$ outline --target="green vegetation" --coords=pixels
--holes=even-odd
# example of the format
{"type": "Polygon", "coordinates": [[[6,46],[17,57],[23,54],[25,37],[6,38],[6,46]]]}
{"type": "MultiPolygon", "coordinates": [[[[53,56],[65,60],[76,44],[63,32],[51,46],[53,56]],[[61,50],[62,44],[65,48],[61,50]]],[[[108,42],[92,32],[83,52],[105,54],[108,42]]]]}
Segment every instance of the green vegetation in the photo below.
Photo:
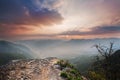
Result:
{"type": "Polygon", "coordinates": [[[88,73],[89,78],[92,80],[119,80],[120,78],[120,50],[114,51],[113,47],[113,43],[110,43],[110,47],[108,48],[104,48],[104,47],[100,45],[96,45],[95,47],[96,47],[101,56],[97,56],[96,60],[93,64],[91,69],[88,73]],[[102,55],[102,59],[100,58],[102,55]]]}
{"type": "Polygon", "coordinates": [[[89,71],[88,73],[90,80],[106,80],[105,75],[102,73],[97,72],[93,71],[89,71]]]}
{"type": "Polygon", "coordinates": [[[60,75],[62,77],[68,80],[83,80],[80,73],[79,72],[74,66],[67,61],[63,60],[60,60],[60,62],[59,60],[57,64],[61,67],[60,68],[62,71],[60,75]]]}
{"type": "MultiPolygon", "coordinates": [[[[83,75],[89,79],[90,80],[120,80],[120,50],[117,50],[113,49],[113,43],[109,43],[111,44],[107,47],[103,45],[97,44],[99,45],[95,45],[95,46],[98,51],[98,55],[96,56],[97,55],[92,56],[84,55],[86,56],[81,56],[71,60],[70,61],[82,74],[83,75]]],[[[73,75],[75,73],[73,72],[77,73],[74,71],[68,71],[70,72],[66,71],[68,72],[63,72],[61,75],[66,78],[67,76],[67,80],[71,75],[68,74],[72,72],[73,75]]],[[[74,80],[73,78],[72,80],[74,80]]]]}
{"type": "Polygon", "coordinates": [[[59,64],[61,68],[61,70],[67,67],[69,68],[73,68],[75,67],[66,60],[61,60],[57,62],[58,66],[59,64]]]}
{"type": "Polygon", "coordinates": [[[82,75],[86,75],[87,73],[87,72],[95,60],[96,59],[92,56],[97,56],[95,55],[88,55],[84,54],[86,55],[82,55],[78,57],[72,58],[74,59],[69,59],[69,60],[75,67],[76,68],[79,70],[82,75]]]}

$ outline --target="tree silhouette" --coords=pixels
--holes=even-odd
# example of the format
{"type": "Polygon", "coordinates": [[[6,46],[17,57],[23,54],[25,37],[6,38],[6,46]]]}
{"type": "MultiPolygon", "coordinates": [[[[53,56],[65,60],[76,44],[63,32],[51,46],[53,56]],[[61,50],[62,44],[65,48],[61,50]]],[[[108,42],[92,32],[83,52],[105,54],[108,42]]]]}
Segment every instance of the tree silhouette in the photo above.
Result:
{"type": "Polygon", "coordinates": [[[120,79],[119,75],[120,77],[120,50],[115,51],[113,48],[114,43],[111,42],[109,47],[101,46],[100,44],[94,45],[99,53],[102,57],[102,59],[98,58],[100,57],[98,55],[96,59],[97,61],[94,63],[93,68],[94,66],[94,70],[97,74],[98,71],[98,73],[102,73],[102,76],[104,73],[106,80],[119,80],[120,79]]]}
{"type": "Polygon", "coordinates": [[[115,44],[111,42],[110,45],[110,47],[109,48],[105,46],[102,46],[99,44],[94,45],[100,54],[102,56],[106,59],[108,59],[114,52],[113,45],[115,44]]]}

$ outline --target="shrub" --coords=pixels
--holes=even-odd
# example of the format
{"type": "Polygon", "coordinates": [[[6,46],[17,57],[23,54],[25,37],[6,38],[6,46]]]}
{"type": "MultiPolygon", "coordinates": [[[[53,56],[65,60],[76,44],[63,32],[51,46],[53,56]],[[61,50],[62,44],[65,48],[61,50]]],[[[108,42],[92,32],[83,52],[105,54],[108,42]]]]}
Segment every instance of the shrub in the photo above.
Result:
{"type": "Polygon", "coordinates": [[[57,64],[61,67],[61,70],[63,70],[60,75],[61,77],[66,79],[69,80],[82,80],[81,76],[78,70],[71,64],[67,61],[61,60],[60,61],[59,60],[57,64]]]}
{"type": "Polygon", "coordinates": [[[60,76],[64,78],[68,78],[68,76],[66,72],[61,72],[60,76]]]}

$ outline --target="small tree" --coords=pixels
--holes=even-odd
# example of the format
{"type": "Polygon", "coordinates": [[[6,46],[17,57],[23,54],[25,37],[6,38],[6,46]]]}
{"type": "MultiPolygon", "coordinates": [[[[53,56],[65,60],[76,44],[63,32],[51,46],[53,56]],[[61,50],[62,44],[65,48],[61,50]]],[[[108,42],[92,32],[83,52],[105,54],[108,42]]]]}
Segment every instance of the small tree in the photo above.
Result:
{"type": "Polygon", "coordinates": [[[111,41],[110,46],[109,48],[105,46],[101,46],[100,44],[96,44],[95,46],[98,51],[102,57],[103,56],[106,60],[107,59],[114,53],[113,45],[115,44],[112,42],[111,41]]]}
{"type": "Polygon", "coordinates": [[[113,48],[114,43],[111,42],[109,47],[102,46],[99,44],[95,45],[96,48],[99,53],[103,58],[104,59],[99,59],[99,56],[97,56],[97,61],[94,63],[93,68],[94,66],[94,71],[97,73],[101,73],[105,75],[106,80],[116,80],[117,76],[116,78],[116,73],[118,73],[114,71],[116,71],[115,68],[118,64],[116,64],[114,63],[114,59],[112,59],[115,52],[113,48]]]}

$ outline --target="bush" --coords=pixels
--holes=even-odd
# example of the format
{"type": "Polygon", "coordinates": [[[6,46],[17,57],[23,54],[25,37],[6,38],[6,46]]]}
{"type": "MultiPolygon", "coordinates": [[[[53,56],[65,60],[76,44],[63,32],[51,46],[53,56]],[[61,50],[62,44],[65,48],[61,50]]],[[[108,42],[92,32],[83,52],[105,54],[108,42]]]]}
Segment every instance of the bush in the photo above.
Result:
{"type": "Polygon", "coordinates": [[[67,67],[72,68],[73,68],[75,67],[66,60],[61,60],[57,62],[58,66],[59,64],[61,68],[61,70],[67,67]]]}
{"type": "Polygon", "coordinates": [[[63,70],[60,75],[61,77],[66,79],[69,80],[82,80],[81,76],[79,72],[75,67],[74,69],[74,66],[67,61],[61,60],[60,61],[59,60],[57,64],[61,67],[61,70],[63,70]]]}
{"type": "Polygon", "coordinates": [[[104,74],[95,72],[93,71],[89,71],[89,78],[92,80],[106,80],[104,74]]]}
{"type": "Polygon", "coordinates": [[[60,76],[64,78],[68,78],[68,76],[66,72],[61,72],[60,76]]]}

